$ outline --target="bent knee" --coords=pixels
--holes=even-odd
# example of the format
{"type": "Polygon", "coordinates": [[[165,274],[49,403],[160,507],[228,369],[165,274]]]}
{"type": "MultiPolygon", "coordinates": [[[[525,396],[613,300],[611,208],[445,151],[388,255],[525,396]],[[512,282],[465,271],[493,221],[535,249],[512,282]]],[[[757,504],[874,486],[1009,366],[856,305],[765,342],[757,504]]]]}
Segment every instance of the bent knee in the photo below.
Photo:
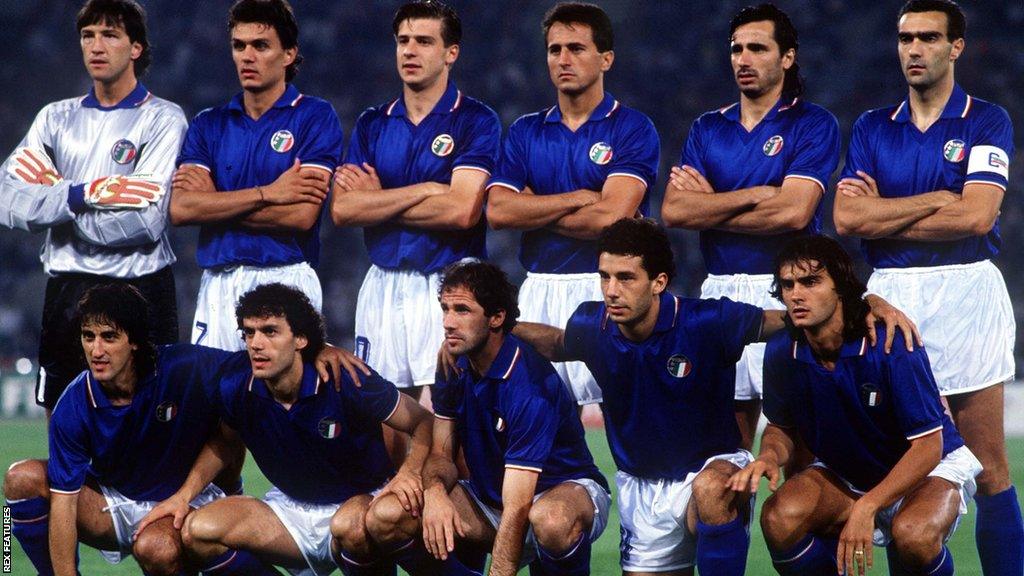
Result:
{"type": "Polygon", "coordinates": [[[12,464],[8,469],[4,477],[3,486],[4,497],[8,500],[19,500],[31,498],[48,496],[48,485],[46,471],[46,462],[42,460],[24,460],[12,464]]]}
{"type": "Polygon", "coordinates": [[[812,507],[798,498],[788,497],[779,493],[775,493],[767,499],[762,507],[760,522],[764,535],[769,544],[776,545],[788,539],[802,526],[806,524],[813,511],[812,507]]]}
{"type": "Polygon", "coordinates": [[[140,565],[147,574],[160,575],[172,575],[178,573],[181,569],[181,561],[183,549],[181,540],[177,533],[164,530],[157,532],[147,528],[139,537],[133,545],[132,553],[140,565]]]}
{"type": "Polygon", "coordinates": [[[893,523],[891,531],[893,543],[902,561],[909,567],[917,567],[924,566],[940,552],[946,533],[946,529],[930,519],[910,518],[898,516],[893,523]]]}
{"type": "Polygon", "coordinates": [[[717,470],[712,470],[708,469],[701,472],[695,477],[692,486],[692,491],[693,497],[699,502],[710,500],[714,501],[727,499],[731,500],[733,494],[727,484],[729,476],[717,470]]]}
{"type": "Polygon", "coordinates": [[[181,529],[180,537],[184,547],[192,549],[197,545],[219,542],[223,535],[223,527],[214,514],[201,508],[192,512],[186,516],[181,529]]]}
{"type": "Polygon", "coordinates": [[[531,507],[529,514],[529,521],[538,542],[544,548],[554,552],[559,552],[567,549],[578,540],[583,528],[578,513],[568,502],[562,501],[547,502],[541,499],[531,507]]]}
{"type": "MultiPolygon", "coordinates": [[[[367,533],[375,540],[379,542],[387,542],[394,539],[397,531],[402,522],[410,515],[403,507],[397,497],[393,495],[389,495],[374,502],[369,507],[365,515],[365,523],[361,514],[355,514],[336,515],[335,519],[339,521],[340,528],[345,528],[350,535],[357,537],[360,531],[367,533]]],[[[337,532],[333,532],[333,521],[332,523],[332,532],[335,536],[344,540],[344,536],[337,532]]]]}

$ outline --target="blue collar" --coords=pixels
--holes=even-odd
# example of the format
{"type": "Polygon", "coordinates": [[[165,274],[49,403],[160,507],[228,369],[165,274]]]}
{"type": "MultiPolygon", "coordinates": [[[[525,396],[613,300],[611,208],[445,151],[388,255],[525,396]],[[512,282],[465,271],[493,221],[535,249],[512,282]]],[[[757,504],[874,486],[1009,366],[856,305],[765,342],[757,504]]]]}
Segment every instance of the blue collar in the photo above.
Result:
{"type": "MultiPolygon", "coordinates": [[[[303,373],[298,396],[298,400],[314,396],[328,387],[321,381],[315,368],[311,365],[303,363],[303,373]]],[[[264,380],[256,378],[251,374],[247,386],[248,391],[262,397],[274,400],[269,388],[264,380]]]]}
{"type": "MultiPolygon", "coordinates": [[[[775,104],[762,121],[767,120],[772,120],[780,113],[790,109],[797,105],[799,98],[780,98],[775,104]]],[[[724,117],[734,122],[740,121],[741,104],[737,102],[719,110],[724,117]]]]}
{"type": "MultiPolygon", "coordinates": [[[[449,81],[448,85],[444,93],[429,114],[437,114],[446,115],[452,113],[461,105],[462,99],[462,94],[453,81],[449,81]]],[[[406,117],[407,111],[403,97],[399,97],[390,104],[386,111],[386,115],[394,117],[406,117]]]]}
{"type": "MultiPolygon", "coordinates": [[[[605,92],[604,96],[600,104],[591,113],[586,123],[600,121],[610,117],[621,107],[620,103],[609,93],[605,92]]],[[[559,106],[557,104],[548,110],[544,118],[545,123],[559,123],[563,120],[559,106]]]]}
{"type": "MultiPolygon", "coordinates": [[[[484,378],[495,380],[507,380],[511,375],[515,366],[522,356],[521,344],[519,340],[510,334],[506,334],[502,345],[491,364],[484,378]]],[[[463,374],[471,374],[472,368],[467,355],[457,358],[456,365],[462,370],[463,374]]]]}
{"type": "MultiPolygon", "coordinates": [[[[651,335],[665,332],[675,327],[678,322],[679,311],[681,302],[678,297],[664,290],[659,297],[659,310],[657,319],[651,335]]],[[[620,337],[625,338],[622,334],[617,324],[611,321],[607,313],[602,320],[602,329],[606,329],[612,325],[614,333],[620,337]]]]}
{"type": "Polygon", "coordinates": [[[115,105],[108,107],[101,105],[95,94],[95,88],[90,89],[89,93],[82,100],[81,105],[86,108],[93,108],[105,111],[109,111],[119,109],[131,109],[140,106],[151,98],[151,94],[140,81],[133,90],[128,95],[115,105]]]}
{"type": "MultiPolygon", "coordinates": [[[[119,408],[110,402],[102,386],[95,378],[91,371],[87,371],[86,376],[86,393],[88,402],[92,408],[119,408]]],[[[139,395],[140,391],[144,389],[156,376],[156,371],[144,378],[140,378],[137,382],[133,395],[133,399],[139,395]]]]}
{"type": "MultiPolygon", "coordinates": [[[[271,108],[280,108],[295,107],[302,100],[303,96],[293,84],[286,84],[286,89],[282,95],[274,104],[271,108]]],[[[228,110],[233,110],[245,113],[244,102],[244,93],[241,92],[232,97],[227,106],[228,110]]]]}
{"type": "MultiPolygon", "coordinates": [[[[973,99],[957,84],[954,84],[953,89],[940,117],[942,119],[946,119],[965,118],[971,108],[973,99]]],[[[906,123],[910,121],[910,108],[908,100],[904,99],[890,117],[890,120],[901,123],[906,123]]]]}
{"type": "MultiPolygon", "coordinates": [[[[844,341],[840,350],[839,358],[847,358],[860,357],[865,355],[869,345],[868,338],[865,336],[860,339],[849,341],[844,341]]],[[[805,363],[818,365],[818,361],[815,357],[810,345],[802,338],[792,342],[792,357],[805,363]]]]}

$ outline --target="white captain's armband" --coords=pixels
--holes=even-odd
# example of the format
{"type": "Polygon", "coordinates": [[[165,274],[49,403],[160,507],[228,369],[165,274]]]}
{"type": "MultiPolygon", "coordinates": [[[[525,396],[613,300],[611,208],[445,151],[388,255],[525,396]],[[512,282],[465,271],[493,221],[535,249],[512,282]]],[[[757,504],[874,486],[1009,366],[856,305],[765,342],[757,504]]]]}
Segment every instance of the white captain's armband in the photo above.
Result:
{"type": "Polygon", "coordinates": [[[1009,172],[1009,158],[1006,152],[999,147],[987,145],[979,145],[971,148],[967,172],[968,177],[969,175],[981,172],[985,172],[997,174],[1008,180],[1009,172]]]}

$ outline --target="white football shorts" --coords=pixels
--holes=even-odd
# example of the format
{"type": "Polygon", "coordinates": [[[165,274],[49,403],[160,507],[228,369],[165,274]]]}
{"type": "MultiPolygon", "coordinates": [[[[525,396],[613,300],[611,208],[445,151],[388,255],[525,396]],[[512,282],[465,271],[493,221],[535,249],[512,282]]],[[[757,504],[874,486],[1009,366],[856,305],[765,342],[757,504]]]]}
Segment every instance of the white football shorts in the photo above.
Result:
{"type": "MultiPolygon", "coordinates": [[[[785,306],[781,302],[770,295],[773,275],[758,275],[736,274],[734,275],[709,275],[702,284],[700,297],[706,299],[725,297],[736,302],[751,304],[767,310],[784,310],[785,306]]],[[[762,371],[765,342],[755,342],[746,346],[736,366],[735,400],[752,400],[761,398],[763,384],[762,371]]]]}
{"type": "Polygon", "coordinates": [[[905,313],[916,323],[921,334],[940,393],[945,396],[975,391],[1010,380],[1015,374],[1014,356],[1015,326],[1013,310],[1002,275],[989,260],[969,264],[929,267],[876,269],[867,283],[869,293],[877,294],[905,313]]]}
{"type": "MultiPolygon", "coordinates": [[[[520,321],[540,323],[564,329],[569,319],[581,303],[588,301],[603,301],[599,275],[595,273],[573,274],[548,274],[528,273],[519,293],[520,321]]],[[[603,400],[601,391],[592,375],[583,362],[566,362],[564,363],[552,363],[561,378],[579,405],[599,403],[603,400]]]]}
{"type": "Polygon", "coordinates": [[[240,297],[257,286],[272,283],[280,283],[295,287],[307,295],[317,312],[322,309],[322,289],[316,273],[308,263],[303,262],[284,266],[262,267],[242,265],[219,270],[208,269],[203,271],[196,307],[191,343],[231,351],[239,351],[245,348],[235,315],[235,309],[240,297]]]}
{"type": "MultiPolygon", "coordinates": [[[[687,511],[691,500],[693,483],[698,474],[715,460],[726,460],[741,469],[754,460],[753,455],[744,449],[734,453],[717,455],[708,459],[698,472],[690,472],[682,482],[665,479],[652,480],[636,477],[618,470],[615,479],[618,489],[618,503],[621,525],[620,562],[623,572],[664,572],[684,569],[695,565],[697,537],[687,529],[687,511]]],[[[755,495],[751,495],[747,532],[753,517],[755,495]]]]}
{"type": "Polygon", "coordinates": [[[294,576],[326,576],[338,568],[331,551],[331,540],[330,521],[342,503],[332,504],[314,504],[296,500],[286,495],[277,488],[273,486],[262,499],[272,510],[286,529],[301,552],[309,567],[308,569],[287,569],[294,576]]]}

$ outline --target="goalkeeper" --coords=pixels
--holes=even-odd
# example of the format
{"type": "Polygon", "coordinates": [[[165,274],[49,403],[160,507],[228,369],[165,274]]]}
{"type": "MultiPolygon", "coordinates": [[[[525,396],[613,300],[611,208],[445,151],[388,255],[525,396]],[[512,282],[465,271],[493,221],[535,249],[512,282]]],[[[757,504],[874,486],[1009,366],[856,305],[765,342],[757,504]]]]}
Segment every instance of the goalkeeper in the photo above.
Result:
{"type": "Polygon", "coordinates": [[[188,123],[179,106],[153,96],[138,80],[151,61],[144,11],[134,0],[88,0],[76,17],[84,65],[94,85],[87,95],[55,102],[44,107],[19,145],[0,169],[0,225],[34,232],[47,231],[40,257],[47,280],[42,321],[36,399],[50,413],[67,384],[86,367],[81,357],[78,326],[70,322],[74,305],[91,286],[120,279],[137,287],[153,305],[149,337],[156,345],[177,342],[178,328],[174,280],[170,266],[175,260],[166,232],[169,179],[188,123]]]}

